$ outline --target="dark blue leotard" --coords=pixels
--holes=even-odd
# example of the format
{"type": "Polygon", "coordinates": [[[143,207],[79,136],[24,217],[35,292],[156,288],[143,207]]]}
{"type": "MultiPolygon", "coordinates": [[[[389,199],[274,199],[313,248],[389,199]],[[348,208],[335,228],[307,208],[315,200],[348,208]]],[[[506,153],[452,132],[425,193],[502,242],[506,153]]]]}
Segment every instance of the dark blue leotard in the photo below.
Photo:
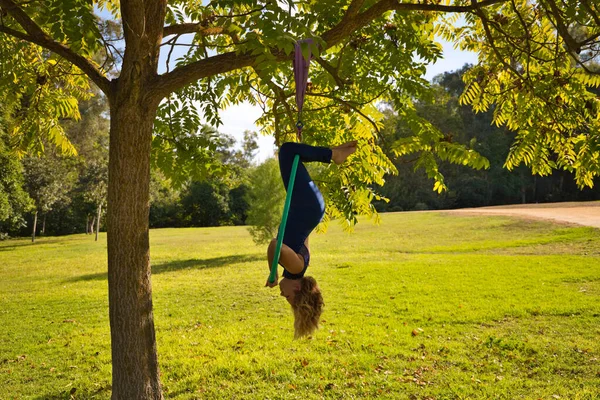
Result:
{"type": "Polygon", "coordinates": [[[289,279],[299,279],[303,277],[309,264],[310,256],[309,252],[305,245],[305,241],[324,216],[325,208],[323,197],[318,188],[311,178],[303,163],[308,162],[315,162],[331,163],[332,149],[288,142],[282,145],[279,152],[279,162],[282,179],[287,191],[293,161],[296,154],[301,156],[296,175],[283,243],[304,258],[304,270],[298,274],[291,274],[284,268],[283,276],[289,279]]]}

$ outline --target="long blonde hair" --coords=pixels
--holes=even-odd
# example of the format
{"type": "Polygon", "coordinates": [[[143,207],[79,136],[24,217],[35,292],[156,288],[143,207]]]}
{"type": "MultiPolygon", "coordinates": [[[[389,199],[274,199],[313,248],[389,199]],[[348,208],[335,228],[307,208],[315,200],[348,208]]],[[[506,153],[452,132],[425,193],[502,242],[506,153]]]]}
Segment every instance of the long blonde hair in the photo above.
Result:
{"type": "Polygon", "coordinates": [[[300,290],[296,293],[292,307],[295,319],[294,325],[295,331],[295,338],[300,338],[312,334],[318,327],[320,318],[324,304],[321,292],[315,279],[309,276],[300,279],[300,290]]]}

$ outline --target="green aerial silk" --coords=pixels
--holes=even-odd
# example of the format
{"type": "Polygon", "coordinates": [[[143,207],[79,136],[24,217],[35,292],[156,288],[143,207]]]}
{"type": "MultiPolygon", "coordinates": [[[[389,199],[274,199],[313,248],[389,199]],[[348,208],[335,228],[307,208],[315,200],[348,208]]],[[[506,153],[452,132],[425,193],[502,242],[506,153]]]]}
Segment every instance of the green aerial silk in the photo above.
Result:
{"type": "Polygon", "coordinates": [[[270,274],[268,280],[269,283],[274,283],[276,278],[281,249],[291,201],[292,195],[296,174],[297,169],[299,162],[299,155],[297,154],[294,159],[291,171],[290,179],[288,185],[286,198],[283,213],[282,219],[279,227],[278,236],[275,253],[272,265],[270,274]]]}

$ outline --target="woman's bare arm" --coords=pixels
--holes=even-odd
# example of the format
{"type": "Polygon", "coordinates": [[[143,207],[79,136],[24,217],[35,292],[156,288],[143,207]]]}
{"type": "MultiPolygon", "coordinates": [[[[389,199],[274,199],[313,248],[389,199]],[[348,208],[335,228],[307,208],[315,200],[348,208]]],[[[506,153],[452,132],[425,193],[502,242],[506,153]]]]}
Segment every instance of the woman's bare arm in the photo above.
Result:
{"type": "MultiPolygon", "coordinates": [[[[290,273],[295,274],[302,272],[304,268],[304,261],[301,255],[298,254],[285,244],[282,244],[281,251],[279,259],[279,263],[290,273]]],[[[272,265],[275,253],[277,240],[273,239],[268,247],[268,251],[269,271],[272,265]]]]}

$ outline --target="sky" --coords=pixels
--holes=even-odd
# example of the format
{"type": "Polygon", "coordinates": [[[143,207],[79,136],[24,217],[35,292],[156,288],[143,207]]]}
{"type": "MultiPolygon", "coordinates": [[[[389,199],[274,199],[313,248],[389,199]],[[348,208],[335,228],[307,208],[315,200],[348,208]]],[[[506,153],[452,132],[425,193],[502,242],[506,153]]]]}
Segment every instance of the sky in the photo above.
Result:
{"type": "MultiPolygon", "coordinates": [[[[231,106],[221,111],[220,114],[223,124],[217,128],[219,132],[225,133],[233,136],[236,140],[239,147],[243,139],[243,133],[248,130],[259,132],[259,128],[255,125],[255,121],[260,117],[262,110],[257,106],[253,106],[248,103],[242,103],[242,104],[231,106]]],[[[442,73],[457,70],[467,63],[477,64],[477,57],[476,53],[463,51],[454,49],[453,44],[439,38],[439,42],[443,48],[443,57],[433,64],[428,65],[425,78],[429,80],[442,73]]],[[[274,138],[269,136],[264,136],[259,134],[259,149],[254,161],[260,163],[274,154],[274,138]]],[[[178,47],[174,50],[170,60],[171,67],[175,66],[173,62],[187,51],[187,47],[178,47]]],[[[167,51],[162,51],[159,63],[159,73],[164,73],[166,70],[167,51]]],[[[183,35],[177,43],[182,44],[189,43],[192,35],[183,35]]],[[[103,18],[112,18],[111,14],[103,10],[95,10],[103,18]]],[[[165,49],[170,48],[165,45],[165,49]]]]}

